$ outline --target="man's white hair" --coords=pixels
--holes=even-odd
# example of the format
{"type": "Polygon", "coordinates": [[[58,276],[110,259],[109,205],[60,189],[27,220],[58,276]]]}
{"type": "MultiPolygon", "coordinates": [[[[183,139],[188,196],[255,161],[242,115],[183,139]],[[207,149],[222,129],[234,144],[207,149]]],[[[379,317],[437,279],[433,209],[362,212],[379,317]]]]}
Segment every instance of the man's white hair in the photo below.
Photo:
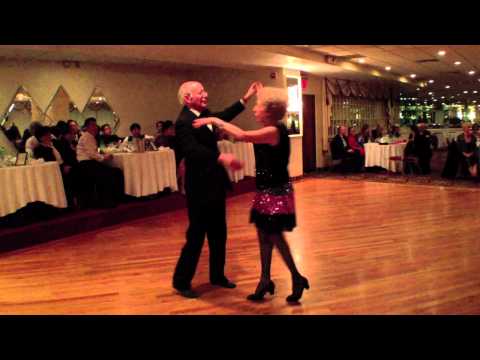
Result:
{"type": "Polygon", "coordinates": [[[277,121],[282,120],[285,115],[287,111],[288,103],[288,95],[286,89],[282,88],[270,87],[263,87],[257,94],[257,99],[258,103],[264,105],[265,109],[272,119],[277,121]]]}
{"type": "Polygon", "coordinates": [[[177,93],[178,100],[181,105],[185,105],[185,96],[191,94],[191,90],[194,85],[199,84],[201,84],[197,81],[189,81],[182,83],[180,87],[179,86],[178,95],[177,93]]]}

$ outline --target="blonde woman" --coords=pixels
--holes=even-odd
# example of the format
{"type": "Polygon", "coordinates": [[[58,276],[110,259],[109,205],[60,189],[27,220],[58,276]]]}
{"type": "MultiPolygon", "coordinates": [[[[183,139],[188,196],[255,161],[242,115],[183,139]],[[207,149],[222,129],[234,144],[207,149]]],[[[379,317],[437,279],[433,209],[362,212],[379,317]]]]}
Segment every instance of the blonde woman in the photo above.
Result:
{"type": "Polygon", "coordinates": [[[309,289],[308,280],[299,273],[291,254],[289,246],[284,237],[284,231],[292,231],[296,224],[293,188],[290,179],[288,171],[288,165],[290,153],[290,145],[287,128],[281,121],[286,114],[287,106],[287,95],[283,89],[263,87],[258,85],[257,102],[253,110],[257,122],[263,126],[260,130],[244,131],[236,126],[213,117],[195,120],[193,126],[197,128],[211,124],[219,128],[236,140],[254,143],[256,163],[256,185],[257,189],[250,215],[250,221],[256,225],[260,245],[261,267],[261,278],[255,292],[247,297],[248,300],[255,301],[262,300],[267,292],[273,295],[275,290],[275,285],[271,279],[270,274],[272,252],[274,245],[278,249],[292,276],[292,294],[285,299],[289,302],[297,302],[302,296],[304,289],[309,289]]]}

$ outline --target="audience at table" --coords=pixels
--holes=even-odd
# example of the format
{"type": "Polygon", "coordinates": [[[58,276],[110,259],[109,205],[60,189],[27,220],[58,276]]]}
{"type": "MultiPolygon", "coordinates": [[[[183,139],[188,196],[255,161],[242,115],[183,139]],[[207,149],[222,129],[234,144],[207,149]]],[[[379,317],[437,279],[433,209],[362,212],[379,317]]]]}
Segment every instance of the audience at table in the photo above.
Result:
{"type": "Polygon", "coordinates": [[[371,137],[372,141],[376,141],[382,138],[385,134],[383,126],[382,126],[379,124],[377,124],[376,128],[372,129],[371,133],[371,137]]]}
{"type": "Polygon", "coordinates": [[[69,129],[69,130],[72,134],[72,144],[73,144],[75,148],[81,136],[81,129],[78,123],[74,120],[71,119],[67,121],[67,122],[69,129]]]}
{"type": "Polygon", "coordinates": [[[107,147],[112,144],[114,145],[118,144],[123,140],[115,134],[112,134],[112,130],[109,124],[103,124],[100,130],[100,141],[99,143],[100,147],[104,147],[103,146],[107,147]]]}
{"type": "Polygon", "coordinates": [[[338,168],[341,172],[357,172],[361,170],[362,166],[362,158],[360,154],[350,147],[346,133],[347,133],[347,128],[344,126],[340,126],[337,134],[333,139],[331,143],[331,150],[332,160],[339,160],[340,164],[338,168]]]}
{"type": "Polygon", "coordinates": [[[160,134],[159,134],[155,137],[154,144],[158,147],[162,146],[164,147],[168,147],[174,149],[175,147],[175,128],[173,122],[170,120],[168,120],[163,122],[160,134]]]}
{"type": "Polygon", "coordinates": [[[75,149],[73,142],[74,133],[70,131],[68,124],[64,121],[59,121],[56,126],[58,135],[57,139],[53,140],[53,144],[60,154],[63,160],[62,173],[68,202],[69,206],[73,205],[74,201],[78,196],[77,192],[78,172],[78,162],[75,149]]]}
{"type": "Polygon", "coordinates": [[[357,143],[361,146],[363,147],[365,143],[367,143],[370,141],[371,137],[370,131],[370,127],[368,124],[364,124],[361,128],[359,133],[357,135],[357,143]]]}
{"type": "Polygon", "coordinates": [[[40,122],[32,122],[29,128],[29,132],[30,136],[28,138],[25,143],[25,150],[28,154],[29,156],[33,157],[33,153],[36,146],[38,146],[39,142],[39,141],[36,136],[36,131],[43,126],[40,122]]]}
{"type": "Polygon", "coordinates": [[[80,186],[82,195],[86,196],[82,200],[87,200],[87,207],[92,201],[92,195],[96,194],[98,202],[93,201],[94,205],[101,207],[115,207],[122,198],[124,189],[124,184],[123,173],[121,169],[110,166],[104,163],[112,159],[112,154],[107,154],[103,155],[98,152],[98,145],[96,139],[98,132],[98,128],[95,118],[89,118],[85,120],[84,129],[77,146],[77,156],[79,173],[82,178],[80,186]],[[98,190],[95,193],[94,189],[98,190]]]}

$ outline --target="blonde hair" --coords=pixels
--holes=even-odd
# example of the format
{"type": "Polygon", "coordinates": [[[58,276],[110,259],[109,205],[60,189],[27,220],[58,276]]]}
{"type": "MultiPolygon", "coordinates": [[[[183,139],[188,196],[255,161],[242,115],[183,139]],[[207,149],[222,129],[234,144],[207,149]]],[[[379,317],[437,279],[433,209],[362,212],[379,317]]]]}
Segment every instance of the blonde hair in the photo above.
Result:
{"type": "Polygon", "coordinates": [[[286,90],[282,88],[269,87],[265,87],[258,91],[257,96],[257,103],[263,105],[266,111],[269,115],[271,119],[275,121],[279,121],[283,119],[287,111],[288,103],[288,95],[286,90]]]}

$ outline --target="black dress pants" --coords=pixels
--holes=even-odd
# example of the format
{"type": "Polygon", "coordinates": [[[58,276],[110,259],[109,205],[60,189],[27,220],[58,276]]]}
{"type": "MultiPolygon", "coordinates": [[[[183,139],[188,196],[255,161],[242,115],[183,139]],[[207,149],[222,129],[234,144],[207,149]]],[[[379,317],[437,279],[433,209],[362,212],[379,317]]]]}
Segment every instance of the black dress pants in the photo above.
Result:
{"type": "Polygon", "coordinates": [[[226,206],[225,202],[226,194],[224,189],[219,189],[214,197],[202,196],[202,199],[194,198],[188,195],[187,189],[187,201],[189,224],[186,234],[186,243],[183,248],[174,273],[173,280],[173,286],[180,290],[190,289],[192,280],[194,276],[206,235],[208,240],[209,252],[210,282],[219,282],[225,280],[224,269],[225,263],[227,231],[226,220],[226,206]]]}

